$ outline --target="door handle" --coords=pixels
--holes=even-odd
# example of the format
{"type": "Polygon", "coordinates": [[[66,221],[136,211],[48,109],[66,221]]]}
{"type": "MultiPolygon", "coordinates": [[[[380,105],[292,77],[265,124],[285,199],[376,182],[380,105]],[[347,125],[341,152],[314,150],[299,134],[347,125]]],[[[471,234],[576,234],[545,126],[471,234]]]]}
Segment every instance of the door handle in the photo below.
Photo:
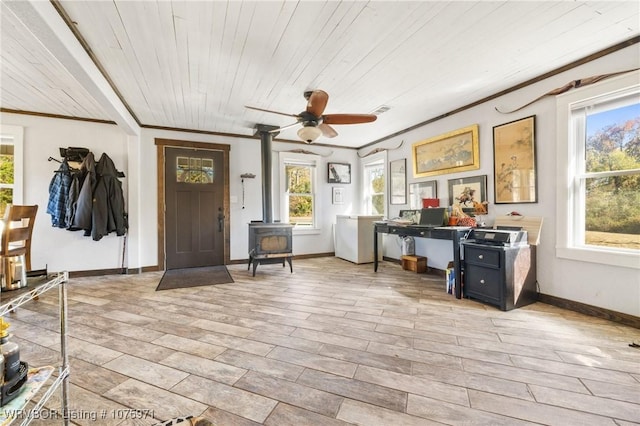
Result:
{"type": "Polygon", "coordinates": [[[218,231],[221,232],[223,231],[223,228],[224,216],[221,208],[219,208],[218,219],[218,231]]]}

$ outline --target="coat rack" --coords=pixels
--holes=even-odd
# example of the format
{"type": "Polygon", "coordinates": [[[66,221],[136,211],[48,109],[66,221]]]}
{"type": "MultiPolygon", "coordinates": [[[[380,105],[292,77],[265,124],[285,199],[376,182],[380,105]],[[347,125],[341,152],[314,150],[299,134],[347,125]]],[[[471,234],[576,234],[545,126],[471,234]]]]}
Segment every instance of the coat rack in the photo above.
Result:
{"type": "Polygon", "coordinates": [[[47,161],[51,162],[52,161],[62,164],[65,159],[71,171],[75,171],[80,170],[80,167],[85,157],[89,153],[89,149],[80,147],[69,147],[67,148],[59,147],[59,151],[60,155],[63,159],[63,161],[57,159],[51,156],[48,157],[47,161]]]}

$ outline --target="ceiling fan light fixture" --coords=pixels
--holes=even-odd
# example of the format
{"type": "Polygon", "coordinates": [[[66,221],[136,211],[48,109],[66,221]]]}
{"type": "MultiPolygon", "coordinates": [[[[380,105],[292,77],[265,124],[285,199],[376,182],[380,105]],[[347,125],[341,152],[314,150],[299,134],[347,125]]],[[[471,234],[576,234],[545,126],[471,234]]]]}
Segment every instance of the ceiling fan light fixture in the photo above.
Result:
{"type": "Polygon", "coordinates": [[[318,127],[312,126],[305,126],[300,128],[297,133],[299,137],[307,143],[311,143],[317,139],[318,137],[322,135],[322,131],[318,127]]]}

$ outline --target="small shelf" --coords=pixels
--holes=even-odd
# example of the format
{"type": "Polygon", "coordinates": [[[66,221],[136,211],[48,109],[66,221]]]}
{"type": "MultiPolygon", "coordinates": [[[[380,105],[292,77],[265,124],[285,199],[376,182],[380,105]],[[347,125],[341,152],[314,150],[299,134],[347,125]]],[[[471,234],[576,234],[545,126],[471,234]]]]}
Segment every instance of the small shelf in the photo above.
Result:
{"type": "Polygon", "coordinates": [[[39,296],[49,290],[59,285],[63,282],[68,281],[68,274],[65,272],[56,275],[53,279],[49,278],[36,277],[28,279],[29,285],[18,290],[4,291],[0,292],[0,316],[4,316],[16,308],[39,296]]]}
{"type": "MultiPolygon", "coordinates": [[[[45,366],[47,367],[33,368],[29,369],[27,381],[16,398],[0,408],[0,426],[5,426],[10,424],[24,409],[28,403],[50,377],[55,369],[53,366],[45,366]]],[[[35,409],[31,411],[36,411],[35,409]]]]}
{"type": "MultiPolygon", "coordinates": [[[[16,290],[0,292],[0,316],[5,316],[26,303],[37,298],[44,293],[54,288],[58,288],[60,331],[61,364],[57,366],[48,366],[29,369],[27,381],[16,398],[0,408],[0,426],[6,426],[12,424],[16,420],[21,420],[20,426],[28,425],[34,418],[34,413],[39,412],[46,402],[58,388],[62,386],[61,413],[68,413],[68,379],[70,370],[68,360],[66,340],[67,316],[67,308],[66,283],[68,279],[68,272],[62,272],[52,276],[34,277],[30,278],[26,287],[16,290]],[[51,377],[57,368],[58,374],[52,384],[40,398],[33,408],[27,411],[22,411],[39,390],[51,377]]],[[[69,425],[69,419],[61,416],[64,425],[69,425]]]]}

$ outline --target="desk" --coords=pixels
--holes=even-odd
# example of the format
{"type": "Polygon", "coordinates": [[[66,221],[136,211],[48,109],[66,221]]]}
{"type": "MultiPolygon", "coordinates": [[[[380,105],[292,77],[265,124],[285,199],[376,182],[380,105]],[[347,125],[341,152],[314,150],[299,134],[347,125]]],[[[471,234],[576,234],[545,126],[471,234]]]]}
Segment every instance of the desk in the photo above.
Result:
{"type": "Polygon", "coordinates": [[[455,295],[457,299],[461,299],[462,295],[462,282],[460,248],[460,241],[465,239],[471,228],[469,227],[440,227],[430,228],[395,225],[382,222],[378,222],[374,224],[374,271],[377,272],[378,264],[378,233],[384,233],[401,236],[409,236],[423,238],[427,238],[449,240],[453,241],[453,259],[455,271],[455,295]]]}

